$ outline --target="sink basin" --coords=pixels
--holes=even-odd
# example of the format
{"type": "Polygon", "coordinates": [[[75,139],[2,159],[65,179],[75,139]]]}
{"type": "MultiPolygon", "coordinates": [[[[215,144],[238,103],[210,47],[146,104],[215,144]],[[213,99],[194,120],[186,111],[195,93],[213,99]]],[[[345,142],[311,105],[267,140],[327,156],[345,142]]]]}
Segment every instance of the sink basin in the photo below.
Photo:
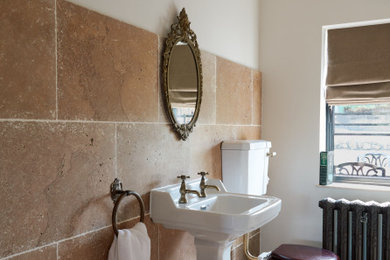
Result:
{"type": "Polygon", "coordinates": [[[205,199],[191,204],[186,208],[193,210],[199,210],[217,213],[226,214],[249,214],[267,206],[267,199],[236,194],[230,194],[226,193],[217,195],[216,194],[210,195],[208,199],[205,199]]]}
{"type": "MultiPolygon", "coordinates": [[[[184,204],[179,204],[180,192],[179,194],[180,183],[151,190],[150,201],[150,215],[154,222],[161,224],[167,228],[185,230],[195,236],[195,243],[197,250],[197,259],[203,260],[214,259],[221,259],[225,260],[230,259],[230,248],[232,243],[237,237],[263,226],[274,218],[279,214],[281,207],[281,200],[275,197],[267,196],[261,196],[233,193],[228,193],[221,180],[209,179],[206,183],[220,187],[220,192],[210,188],[206,190],[207,194],[206,198],[199,198],[195,195],[191,194],[187,194],[188,203],[184,204]]],[[[199,190],[200,178],[195,180],[187,182],[187,189],[199,190]]]]}

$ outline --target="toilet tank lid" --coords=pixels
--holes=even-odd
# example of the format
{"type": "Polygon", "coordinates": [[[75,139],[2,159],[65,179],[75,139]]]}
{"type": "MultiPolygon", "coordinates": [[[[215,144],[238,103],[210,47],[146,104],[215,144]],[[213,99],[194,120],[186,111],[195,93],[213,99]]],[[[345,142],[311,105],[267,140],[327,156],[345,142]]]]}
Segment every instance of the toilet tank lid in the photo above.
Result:
{"type": "Polygon", "coordinates": [[[228,141],[223,141],[221,145],[221,149],[224,150],[249,150],[262,149],[271,148],[271,143],[270,141],[260,140],[230,140],[228,141]]]}

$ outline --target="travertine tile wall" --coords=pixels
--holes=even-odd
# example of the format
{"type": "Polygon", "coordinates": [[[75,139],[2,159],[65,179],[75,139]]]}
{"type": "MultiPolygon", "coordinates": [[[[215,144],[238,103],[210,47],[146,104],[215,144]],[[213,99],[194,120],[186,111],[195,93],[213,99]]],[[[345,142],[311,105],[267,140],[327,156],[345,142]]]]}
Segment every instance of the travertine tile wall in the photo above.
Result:
{"type": "MultiPolygon", "coordinates": [[[[221,166],[220,141],[228,139],[260,139],[261,127],[261,73],[202,51],[204,85],[204,96],[198,125],[187,142],[179,141],[167,123],[160,92],[160,69],[161,41],[157,35],[85,9],[62,0],[1,0],[0,5],[0,241],[0,259],[94,259],[105,259],[113,236],[110,219],[113,206],[109,196],[109,186],[115,177],[120,177],[126,189],[134,189],[143,195],[147,206],[149,202],[149,192],[152,188],[177,182],[176,176],[185,172],[195,178],[197,172],[203,170],[211,173],[210,177],[221,178],[221,166]]],[[[153,223],[148,216],[146,222],[152,242],[152,259],[169,260],[196,259],[192,236],[184,232],[166,229],[153,223]]],[[[120,206],[119,219],[124,227],[131,227],[138,219],[138,204],[129,199],[120,206]]],[[[233,259],[244,259],[239,238],[232,253],[233,259]]],[[[254,232],[251,244],[258,251],[258,232],[254,232]]]]}

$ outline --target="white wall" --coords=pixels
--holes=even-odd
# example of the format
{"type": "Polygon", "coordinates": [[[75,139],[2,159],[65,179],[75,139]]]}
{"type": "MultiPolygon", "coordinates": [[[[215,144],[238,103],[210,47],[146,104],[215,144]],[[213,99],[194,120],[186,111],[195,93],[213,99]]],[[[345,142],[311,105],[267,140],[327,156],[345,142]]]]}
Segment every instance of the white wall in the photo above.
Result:
{"type": "Polygon", "coordinates": [[[176,17],[182,8],[185,7],[191,23],[191,27],[197,35],[200,48],[243,65],[256,69],[258,69],[259,64],[258,47],[259,43],[258,22],[259,4],[258,0],[186,0],[71,0],[69,1],[128,23],[155,33],[161,36],[166,36],[172,23],[177,21],[176,17]]]}
{"type": "Polygon", "coordinates": [[[320,246],[322,238],[322,210],[317,206],[320,199],[326,197],[382,201],[390,199],[390,191],[376,191],[323,188],[316,187],[319,177],[319,134],[321,57],[321,27],[325,25],[386,18],[390,18],[390,0],[322,0],[318,1],[308,0],[260,0],[260,69],[263,73],[263,138],[272,141],[274,151],[278,152],[278,156],[270,161],[270,178],[269,193],[282,198],[282,210],[280,215],[274,220],[263,228],[261,241],[263,250],[270,250],[285,242],[320,246]]]}

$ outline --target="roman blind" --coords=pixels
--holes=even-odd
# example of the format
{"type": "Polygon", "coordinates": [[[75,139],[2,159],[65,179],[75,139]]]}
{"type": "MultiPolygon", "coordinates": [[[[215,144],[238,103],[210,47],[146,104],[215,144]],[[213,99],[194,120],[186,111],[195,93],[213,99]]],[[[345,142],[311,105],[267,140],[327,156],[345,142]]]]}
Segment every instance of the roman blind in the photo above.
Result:
{"type": "Polygon", "coordinates": [[[334,29],[327,30],[327,54],[326,95],[326,101],[331,104],[375,103],[382,102],[390,102],[390,23],[380,24],[348,28],[334,29]]]}

